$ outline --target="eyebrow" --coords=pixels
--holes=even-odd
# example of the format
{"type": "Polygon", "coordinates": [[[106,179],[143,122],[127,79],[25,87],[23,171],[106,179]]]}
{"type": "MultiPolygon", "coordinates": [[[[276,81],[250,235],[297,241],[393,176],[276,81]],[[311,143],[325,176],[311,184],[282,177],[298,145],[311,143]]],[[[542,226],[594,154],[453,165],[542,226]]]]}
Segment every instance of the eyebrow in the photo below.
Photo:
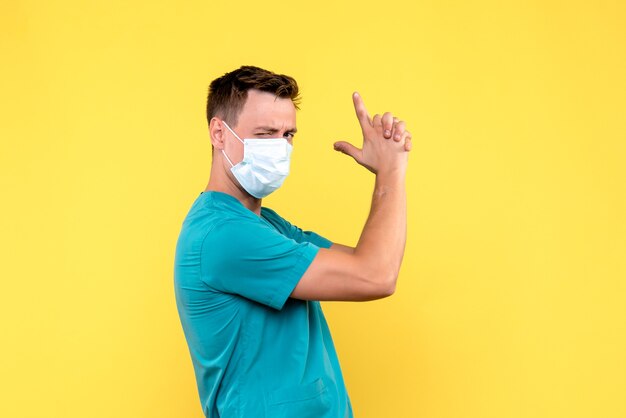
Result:
{"type": "MultiPolygon", "coordinates": [[[[277,132],[280,130],[278,129],[267,126],[259,126],[253,129],[256,130],[262,130],[272,132],[277,132]]],[[[293,128],[286,131],[287,132],[297,133],[297,128],[293,128]]]]}

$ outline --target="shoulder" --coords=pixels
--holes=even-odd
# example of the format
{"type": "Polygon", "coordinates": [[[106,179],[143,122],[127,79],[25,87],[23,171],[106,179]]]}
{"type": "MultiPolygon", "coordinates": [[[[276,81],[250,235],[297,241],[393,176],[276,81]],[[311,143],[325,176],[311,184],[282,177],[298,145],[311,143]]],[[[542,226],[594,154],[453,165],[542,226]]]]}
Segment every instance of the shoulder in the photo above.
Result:
{"type": "Polygon", "coordinates": [[[275,211],[269,208],[263,207],[261,209],[261,216],[269,222],[284,234],[289,235],[292,227],[292,224],[281,216],[275,211]]]}
{"type": "Polygon", "coordinates": [[[248,237],[254,237],[271,230],[269,227],[254,219],[243,217],[235,217],[229,216],[216,219],[204,233],[204,241],[219,243],[221,242],[225,245],[230,244],[233,240],[237,241],[244,240],[248,237]]]}
{"type": "Polygon", "coordinates": [[[277,212],[270,208],[266,207],[262,207],[261,210],[261,215],[267,219],[275,219],[284,220],[277,212]]]}

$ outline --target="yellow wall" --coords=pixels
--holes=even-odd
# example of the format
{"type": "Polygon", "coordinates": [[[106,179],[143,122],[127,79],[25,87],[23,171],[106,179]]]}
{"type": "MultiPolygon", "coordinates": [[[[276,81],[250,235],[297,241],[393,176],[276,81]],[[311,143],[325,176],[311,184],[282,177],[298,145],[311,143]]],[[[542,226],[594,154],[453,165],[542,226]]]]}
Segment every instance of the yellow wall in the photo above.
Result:
{"type": "Polygon", "coordinates": [[[0,7],[1,271],[0,417],[202,417],[192,367],[175,306],[173,291],[173,255],[181,222],[194,199],[208,182],[210,147],[204,116],[205,94],[209,81],[245,63],[295,76],[303,93],[291,178],[266,204],[297,224],[345,244],[355,244],[368,210],[373,177],[331,146],[336,139],[360,140],[350,94],[360,90],[372,114],[389,110],[406,120],[414,137],[409,176],[409,239],[396,295],[373,303],[324,302],[357,418],[392,417],[457,418],[622,418],[626,416],[626,33],[626,6],[620,1],[335,2],[77,1],[4,1],[0,7]]]}

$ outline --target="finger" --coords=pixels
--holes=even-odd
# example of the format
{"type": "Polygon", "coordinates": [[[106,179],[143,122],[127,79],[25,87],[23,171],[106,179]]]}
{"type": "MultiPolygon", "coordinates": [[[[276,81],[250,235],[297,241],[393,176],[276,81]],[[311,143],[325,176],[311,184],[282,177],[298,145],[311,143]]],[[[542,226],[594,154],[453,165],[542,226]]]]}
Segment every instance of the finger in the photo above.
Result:
{"type": "Polygon", "coordinates": [[[372,125],[371,119],[366,108],[362,99],[358,92],[354,92],[352,96],[356,114],[360,124],[362,128],[371,127],[372,125]]]}
{"type": "Polygon", "coordinates": [[[385,112],[382,117],[383,135],[386,139],[391,138],[392,134],[393,120],[393,115],[389,112],[385,112]]]}
{"type": "Polygon", "coordinates": [[[399,142],[402,138],[405,132],[405,129],[406,125],[404,121],[398,121],[395,125],[394,123],[393,132],[393,137],[394,141],[399,142]]]}
{"type": "Polygon", "coordinates": [[[339,141],[334,143],[334,149],[352,157],[358,162],[362,161],[361,160],[361,156],[362,150],[349,143],[345,141],[339,141]]]}
{"type": "Polygon", "coordinates": [[[372,126],[376,127],[382,125],[382,119],[381,115],[377,114],[376,113],[372,119],[372,126]]]}
{"type": "Polygon", "coordinates": [[[412,142],[411,140],[412,138],[410,134],[409,134],[405,137],[405,141],[404,146],[405,151],[410,151],[412,148],[412,142]]]}

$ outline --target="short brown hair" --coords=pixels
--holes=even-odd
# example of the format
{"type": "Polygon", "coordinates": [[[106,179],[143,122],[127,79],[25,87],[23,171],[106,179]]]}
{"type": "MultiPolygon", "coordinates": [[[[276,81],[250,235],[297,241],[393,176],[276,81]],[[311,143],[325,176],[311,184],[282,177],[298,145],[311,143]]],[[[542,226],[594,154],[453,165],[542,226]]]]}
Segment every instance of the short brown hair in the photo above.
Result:
{"type": "Polygon", "coordinates": [[[233,127],[237,125],[239,115],[246,101],[248,89],[256,89],[266,92],[272,93],[281,98],[290,98],[294,104],[295,108],[299,110],[299,90],[295,79],[287,75],[279,74],[254,66],[242,66],[238,69],[230,72],[210,82],[206,108],[207,121],[210,125],[210,120],[216,115],[233,127]]]}

